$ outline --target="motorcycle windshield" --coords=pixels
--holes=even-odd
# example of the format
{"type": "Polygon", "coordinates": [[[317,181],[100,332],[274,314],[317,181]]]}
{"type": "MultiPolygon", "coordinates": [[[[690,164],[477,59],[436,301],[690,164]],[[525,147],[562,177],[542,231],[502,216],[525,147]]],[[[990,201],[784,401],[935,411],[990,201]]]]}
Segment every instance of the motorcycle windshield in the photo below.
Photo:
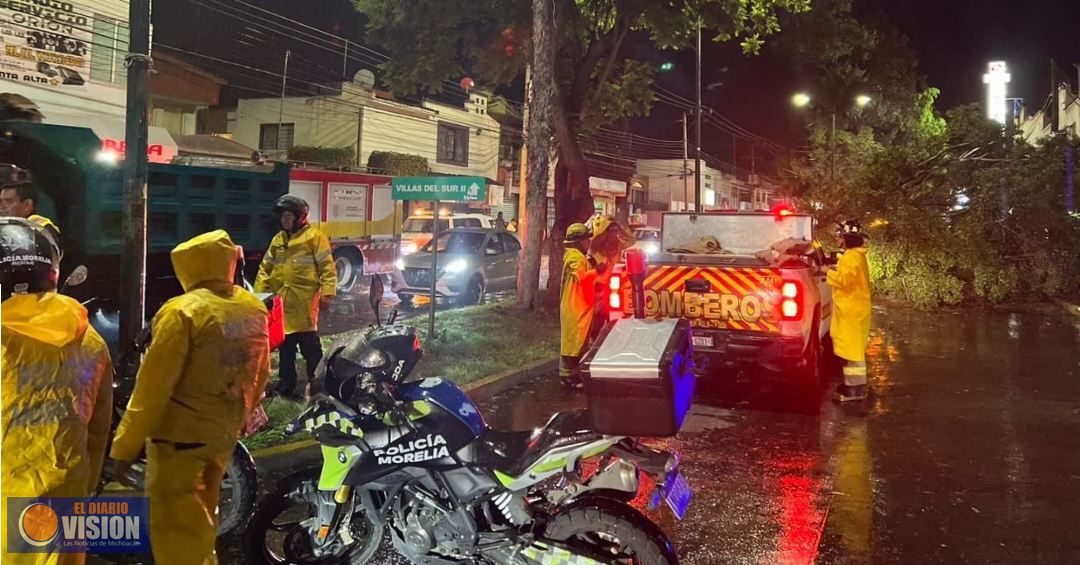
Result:
{"type": "Polygon", "coordinates": [[[382,351],[372,346],[366,336],[361,335],[349,341],[338,355],[339,362],[345,362],[345,367],[335,366],[336,371],[340,368],[347,370],[348,374],[337,374],[338,378],[350,376],[366,371],[381,370],[389,366],[389,357],[382,351]]]}

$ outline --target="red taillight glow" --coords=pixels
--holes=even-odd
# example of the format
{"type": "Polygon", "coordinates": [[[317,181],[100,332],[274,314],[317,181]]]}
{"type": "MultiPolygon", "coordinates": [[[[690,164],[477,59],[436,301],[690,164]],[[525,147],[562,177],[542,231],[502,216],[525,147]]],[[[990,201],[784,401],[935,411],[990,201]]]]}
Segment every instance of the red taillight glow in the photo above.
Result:
{"type": "Polygon", "coordinates": [[[617,310],[621,309],[621,296],[620,292],[621,288],[621,277],[617,276],[612,276],[609,280],[609,291],[610,289],[608,305],[613,310],[617,310]]]}
{"type": "Polygon", "coordinates": [[[802,313],[802,290],[800,284],[794,281],[784,281],[781,287],[781,315],[784,320],[797,320],[801,319],[802,313]]]}

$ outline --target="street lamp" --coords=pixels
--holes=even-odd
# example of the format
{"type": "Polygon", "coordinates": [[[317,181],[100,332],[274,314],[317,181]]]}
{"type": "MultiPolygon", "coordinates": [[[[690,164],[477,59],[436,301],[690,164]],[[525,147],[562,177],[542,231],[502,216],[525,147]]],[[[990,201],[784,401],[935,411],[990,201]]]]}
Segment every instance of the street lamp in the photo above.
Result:
{"type": "MultiPolygon", "coordinates": [[[[830,184],[835,184],[835,143],[836,121],[836,113],[831,111],[830,122],[831,120],[830,147],[830,184]]],[[[797,108],[803,108],[807,106],[811,103],[811,96],[804,92],[798,92],[793,95],[791,99],[792,104],[797,108]]],[[[872,102],[872,98],[868,95],[864,94],[857,94],[854,99],[856,108],[861,110],[872,102]]]]}

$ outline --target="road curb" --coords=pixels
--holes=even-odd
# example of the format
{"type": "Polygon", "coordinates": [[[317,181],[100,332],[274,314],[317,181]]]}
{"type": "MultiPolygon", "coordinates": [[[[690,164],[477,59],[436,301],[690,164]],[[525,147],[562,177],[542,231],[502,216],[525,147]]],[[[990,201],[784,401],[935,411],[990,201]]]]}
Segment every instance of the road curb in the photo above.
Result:
{"type": "MultiPolygon", "coordinates": [[[[462,387],[472,400],[481,401],[519,385],[529,380],[553,373],[558,369],[558,356],[544,360],[538,361],[517,369],[513,369],[474,381],[462,387]]],[[[310,438],[295,442],[252,450],[251,455],[255,459],[288,453],[317,445],[315,440],[310,438]]]]}

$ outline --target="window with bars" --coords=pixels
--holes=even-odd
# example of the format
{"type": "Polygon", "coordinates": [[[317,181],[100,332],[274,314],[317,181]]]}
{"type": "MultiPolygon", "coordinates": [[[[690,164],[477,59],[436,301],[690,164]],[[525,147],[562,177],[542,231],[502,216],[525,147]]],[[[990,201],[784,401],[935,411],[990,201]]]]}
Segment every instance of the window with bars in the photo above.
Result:
{"type": "Polygon", "coordinates": [[[99,14],[95,14],[92,27],[93,37],[93,46],[90,50],[90,80],[100,82],[126,85],[126,69],[124,63],[124,59],[129,49],[129,29],[126,23],[99,14]]]}
{"type": "Polygon", "coordinates": [[[437,163],[468,166],[469,146],[469,132],[467,128],[441,123],[438,126],[437,155],[437,163]]]}
{"type": "Polygon", "coordinates": [[[294,140],[294,123],[275,124],[261,124],[260,128],[259,145],[260,151],[287,150],[293,146],[294,140]]]}

